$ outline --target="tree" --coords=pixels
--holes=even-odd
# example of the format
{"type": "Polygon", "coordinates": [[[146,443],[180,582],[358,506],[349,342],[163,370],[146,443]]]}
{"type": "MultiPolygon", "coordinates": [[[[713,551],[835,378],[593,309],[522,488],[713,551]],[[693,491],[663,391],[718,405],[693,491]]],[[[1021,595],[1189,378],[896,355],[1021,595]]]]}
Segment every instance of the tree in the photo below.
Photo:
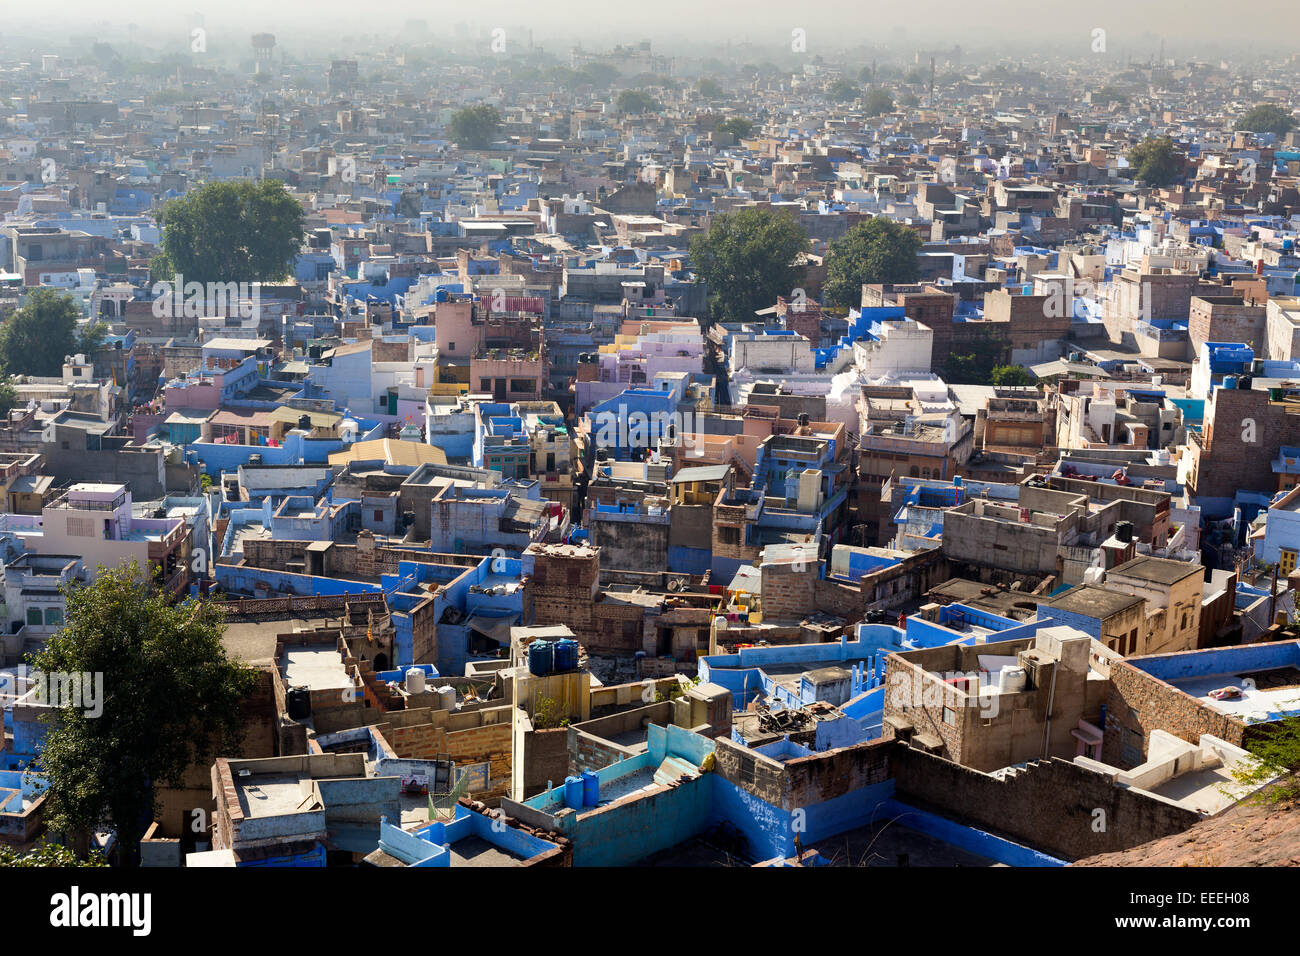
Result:
{"type": "Polygon", "coordinates": [[[65,358],[76,351],[77,340],[76,327],[82,313],[72,296],[44,287],[32,290],[27,296],[25,304],[0,326],[0,369],[9,374],[28,374],[40,376],[53,376],[61,374],[65,358]]]}
{"type": "Polygon", "coordinates": [[[722,122],[715,128],[715,132],[727,133],[733,136],[737,141],[742,140],[753,134],[754,124],[749,120],[739,117],[733,117],[722,122]]]}
{"type": "Polygon", "coordinates": [[[108,324],[102,321],[96,321],[83,327],[78,336],[76,352],[87,356],[88,359],[102,347],[110,330],[108,324]]]}
{"type": "Polygon", "coordinates": [[[1148,137],[1132,149],[1127,156],[1135,180],[1144,182],[1148,185],[1157,188],[1169,185],[1177,179],[1182,167],[1182,161],[1171,138],[1166,137],[1148,137]]]}
{"type": "Polygon", "coordinates": [[[995,386],[1028,386],[1034,383],[1033,377],[1027,369],[1020,365],[999,365],[992,368],[991,373],[991,383],[995,386]]]}
{"type": "Polygon", "coordinates": [[[867,96],[865,104],[865,112],[867,116],[872,117],[893,111],[894,105],[892,96],[886,91],[882,89],[872,89],[867,96]]]}
{"type": "Polygon", "coordinates": [[[488,105],[478,105],[461,109],[453,117],[449,125],[449,131],[452,138],[459,146],[472,148],[484,148],[491,144],[498,134],[502,123],[501,115],[495,107],[488,105]]]}
{"type": "Polygon", "coordinates": [[[834,102],[842,103],[850,102],[859,96],[859,88],[849,80],[840,79],[831,84],[827,91],[827,97],[834,102]]]}
{"type": "MultiPolygon", "coordinates": [[[[278,180],[210,182],[164,204],[158,218],[163,227],[160,252],[150,266],[155,281],[174,281],[180,275],[186,283],[241,283],[281,281],[291,273],[305,236],[305,218],[302,206],[278,180]]],[[[178,297],[184,290],[176,289],[178,297]]]]}
{"type": "Polygon", "coordinates": [[[831,243],[826,260],[827,274],[824,289],[827,301],[844,307],[856,307],[861,303],[861,285],[879,283],[902,283],[915,281],[918,274],[917,254],[921,246],[920,236],[905,225],[883,217],[874,217],[859,224],[831,243]]]}
{"type": "Polygon", "coordinates": [[[72,850],[64,846],[46,841],[42,841],[25,853],[0,843],[0,867],[51,867],[55,868],[78,867],[107,867],[107,862],[99,852],[93,850],[85,860],[78,858],[72,850]]]}
{"type": "Polygon", "coordinates": [[[256,670],[228,659],[222,646],[224,611],[212,601],[191,599],[174,606],[134,562],[115,568],[100,568],[93,583],[66,588],[67,623],[30,663],[44,674],[102,674],[102,693],[97,707],[80,707],[77,701],[57,701],[49,734],[33,768],[48,779],[46,821],[57,830],[83,833],[110,821],[116,829],[121,861],[132,862],[145,823],[157,809],[154,785],[177,786],[189,767],[208,765],[217,753],[235,751],[241,739],[241,703],[258,680],[256,670]]]}
{"type": "Polygon", "coordinates": [[[1250,801],[1260,803],[1291,803],[1300,798],[1300,735],[1300,718],[1292,716],[1278,721],[1251,723],[1251,737],[1243,746],[1251,754],[1231,773],[1236,782],[1251,789],[1264,787],[1252,795],[1250,801]]]}
{"type": "Polygon", "coordinates": [[[700,80],[698,84],[698,92],[700,96],[705,99],[709,99],[720,98],[723,94],[723,90],[720,84],[715,80],[706,76],[700,80]]]}
{"type": "Polygon", "coordinates": [[[1274,104],[1259,104],[1243,115],[1235,124],[1235,129],[1259,133],[1272,133],[1281,137],[1296,127],[1292,112],[1274,104]]]}
{"type": "Polygon", "coordinates": [[[638,114],[658,111],[661,107],[655,98],[648,94],[639,90],[629,90],[621,91],[616,100],[618,111],[625,114],[638,114]]]}
{"type": "Polygon", "coordinates": [[[778,296],[790,296],[802,272],[796,261],[809,247],[806,234],[793,217],[764,208],[750,207],[717,216],[707,234],[692,237],[689,250],[694,270],[707,285],[714,303],[715,313],[726,318],[750,320],[756,311],[774,304],[778,296]]]}
{"type": "Polygon", "coordinates": [[[992,385],[993,370],[1006,362],[1006,343],[985,330],[980,330],[967,346],[971,351],[962,353],[950,352],[945,362],[942,376],[949,384],[965,384],[992,385]]]}
{"type": "Polygon", "coordinates": [[[585,75],[593,86],[600,88],[608,87],[619,75],[617,70],[608,64],[593,62],[583,67],[579,72],[585,75]]]}
{"type": "Polygon", "coordinates": [[[901,106],[911,108],[916,107],[920,105],[920,99],[913,93],[908,91],[899,96],[898,103],[901,106]]]}
{"type": "Polygon", "coordinates": [[[12,378],[4,374],[0,379],[0,420],[7,419],[9,412],[19,404],[19,398],[14,388],[12,378]]]}

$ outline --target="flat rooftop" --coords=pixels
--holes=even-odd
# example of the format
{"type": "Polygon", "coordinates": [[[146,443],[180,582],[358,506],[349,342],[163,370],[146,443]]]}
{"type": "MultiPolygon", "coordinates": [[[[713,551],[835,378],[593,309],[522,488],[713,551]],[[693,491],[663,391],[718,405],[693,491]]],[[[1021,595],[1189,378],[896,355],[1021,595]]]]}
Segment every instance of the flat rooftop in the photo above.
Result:
{"type": "Polygon", "coordinates": [[[283,815],[298,812],[305,812],[321,808],[319,801],[304,784],[304,778],[296,773],[277,774],[255,774],[245,781],[236,774],[235,781],[240,807],[246,817],[251,818],[283,815]]]}
{"type": "Polygon", "coordinates": [[[1055,597],[1040,599],[1040,605],[1099,619],[1103,619],[1144,602],[1144,598],[1089,585],[1078,585],[1055,597]]]}
{"type": "Polygon", "coordinates": [[[317,645],[287,645],[284,651],[284,674],[286,683],[291,686],[306,686],[312,690],[341,689],[349,688],[351,684],[339,652],[333,647],[317,645]]]}
{"type": "Polygon", "coordinates": [[[1166,585],[1172,585],[1194,574],[1204,574],[1202,565],[1150,556],[1139,556],[1112,569],[1111,573],[1124,575],[1166,585]]]}
{"type": "Polygon", "coordinates": [[[1203,705],[1217,712],[1249,721],[1253,718],[1264,719],[1274,718],[1278,715],[1300,710],[1300,670],[1293,666],[1287,665],[1261,670],[1206,675],[1170,680],[1172,686],[1194,698],[1203,705]],[[1239,688],[1242,694],[1239,698],[1219,700],[1209,696],[1212,691],[1229,686],[1239,688]]]}

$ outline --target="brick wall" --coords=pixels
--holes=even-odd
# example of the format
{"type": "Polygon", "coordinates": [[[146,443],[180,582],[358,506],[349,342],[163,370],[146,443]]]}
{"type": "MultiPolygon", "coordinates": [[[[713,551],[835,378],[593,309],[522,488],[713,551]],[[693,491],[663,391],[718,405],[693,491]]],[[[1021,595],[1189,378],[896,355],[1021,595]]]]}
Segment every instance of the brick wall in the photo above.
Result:
{"type": "Polygon", "coordinates": [[[1127,849],[1160,837],[1182,832],[1201,819],[1195,812],[1159,800],[1134,789],[1116,787],[1107,776],[1058,759],[1031,762],[1024,770],[1011,771],[1003,780],[899,744],[891,755],[897,799],[931,810],[1067,860],[1127,849]]]}

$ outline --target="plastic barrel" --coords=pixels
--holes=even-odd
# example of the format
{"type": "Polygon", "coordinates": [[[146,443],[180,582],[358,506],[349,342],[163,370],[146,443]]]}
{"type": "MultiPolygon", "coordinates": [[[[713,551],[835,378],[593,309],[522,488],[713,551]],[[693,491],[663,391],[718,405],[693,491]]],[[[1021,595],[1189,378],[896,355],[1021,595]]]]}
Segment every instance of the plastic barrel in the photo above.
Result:
{"type": "Polygon", "coordinates": [[[578,665],[578,643],[571,639],[562,639],[554,643],[554,666],[556,671],[567,671],[576,669],[578,665]]]}
{"type": "Polygon", "coordinates": [[[538,640],[532,642],[528,647],[529,669],[534,676],[544,676],[552,671],[554,664],[552,643],[547,641],[538,640]]]}
{"type": "Polygon", "coordinates": [[[581,777],[570,776],[565,779],[564,792],[564,806],[575,810],[583,808],[584,783],[581,777]]]}
{"type": "Polygon", "coordinates": [[[584,807],[595,807],[599,801],[599,779],[597,773],[590,770],[582,772],[581,777],[583,785],[583,803],[584,807]]]}

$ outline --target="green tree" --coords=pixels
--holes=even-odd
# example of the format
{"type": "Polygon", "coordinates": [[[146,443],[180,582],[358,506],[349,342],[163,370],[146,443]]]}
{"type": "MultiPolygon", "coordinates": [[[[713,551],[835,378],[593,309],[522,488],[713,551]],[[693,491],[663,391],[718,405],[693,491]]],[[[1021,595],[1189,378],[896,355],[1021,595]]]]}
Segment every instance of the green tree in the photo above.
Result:
{"type": "Polygon", "coordinates": [[[1127,157],[1134,179],[1156,188],[1168,186],[1178,178],[1182,165],[1182,161],[1171,138],[1166,137],[1149,137],[1130,150],[1127,157]]]}
{"type": "Polygon", "coordinates": [[[860,95],[859,86],[846,79],[839,79],[830,85],[827,91],[827,97],[834,102],[841,103],[851,102],[860,95]]]}
{"type": "Polygon", "coordinates": [[[1259,104],[1243,115],[1235,124],[1235,129],[1259,133],[1271,133],[1282,136],[1296,127],[1291,111],[1274,104],[1259,104]]]}
{"type": "Polygon", "coordinates": [[[221,640],[225,625],[223,609],[212,601],[191,599],[174,606],[134,562],[115,568],[100,568],[93,583],[66,588],[67,623],[30,662],[40,673],[102,675],[102,699],[97,707],[80,707],[67,700],[52,714],[50,732],[33,768],[48,779],[46,820],[55,830],[81,834],[110,821],[116,828],[121,862],[133,862],[144,822],[158,809],[154,785],[178,786],[189,767],[207,765],[218,753],[235,751],[241,739],[241,703],[256,683],[257,671],[227,658],[221,640]]]}
{"type": "Polygon", "coordinates": [[[749,207],[717,216],[706,235],[694,235],[690,241],[690,256],[695,272],[708,286],[714,315],[729,319],[753,319],[754,313],[775,303],[777,295],[791,295],[804,271],[797,261],[810,245],[807,235],[793,217],[758,207],[749,207]]]}
{"type": "Polygon", "coordinates": [[[902,94],[898,100],[898,104],[904,107],[913,108],[920,105],[920,100],[914,93],[907,91],[902,94]]]}
{"type": "Polygon", "coordinates": [[[479,149],[488,147],[499,133],[503,121],[498,110],[490,105],[478,105],[461,109],[453,117],[449,125],[449,132],[453,140],[460,146],[479,149]]]}
{"type": "Polygon", "coordinates": [[[867,116],[872,117],[894,111],[894,102],[892,96],[886,91],[882,89],[873,89],[868,93],[865,104],[865,112],[867,116]]]}
{"type": "Polygon", "coordinates": [[[845,307],[857,307],[861,301],[862,284],[913,282],[918,276],[917,254],[921,246],[920,236],[905,225],[883,217],[874,217],[859,224],[831,243],[826,260],[827,274],[824,290],[828,302],[845,307]]]}
{"type": "Polygon", "coordinates": [[[752,135],[755,125],[749,120],[739,117],[733,117],[722,122],[715,128],[717,132],[727,133],[731,135],[738,141],[746,138],[752,135]]]}
{"type": "Polygon", "coordinates": [[[707,234],[692,236],[689,251],[694,271],[708,286],[716,315],[729,319],[751,320],[756,311],[774,304],[778,296],[790,296],[803,272],[796,259],[810,247],[805,232],[793,217],[764,208],[749,207],[717,216],[707,234]]]}
{"type": "Polygon", "coordinates": [[[1273,722],[1253,722],[1249,739],[1242,745],[1251,755],[1231,773],[1237,783],[1249,788],[1263,788],[1252,795],[1251,802],[1262,803],[1294,802],[1300,795],[1300,729],[1300,718],[1292,716],[1273,722]],[[1271,781],[1271,786],[1263,787],[1271,781]]]}
{"type": "Polygon", "coordinates": [[[619,76],[618,71],[613,67],[603,63],[590,63],[583,67],[579,72],[586,75],[587,81],[597,88],[606,88],[619,76]]]}
{"type": "Polygon", "coordinates": [[[1091,101],[1094,105],[1104,107],[1114,103],[1124,106],[1129,105],[1129,99],[1126,94],[1114,87],[1107,85],[1093,92],[1091,101]]]}
{"type": "Polygon", "coordinates": [[[77,344],[77,323],[81,316],[81,310],[71,296],[48,287],[33,289],[26,297],[25,304],[0,326],[0,369],[9,374],[27,374],[41,376],[53,376],[61,374],[65,357],[75,352],[77,344]]]}
{"type": "Polygon", "coordinates": [[[19,398],[13,385],[12,378],[8,375],[0,375],[0,419],[7,419],[9,411],[19,405],[19,398]]]}
{"type": "Polygon", "coordinates": [[[305,236],[305,218],[303,208],[278,180],[210,182],[164,204],[158,218],[163,227],[161,250],[150,265],[154,281],[172,281],[180,275],[186,283],[275,282],[285,279],[291,272],[305,236]]]}
{"type": "Polygon", "coordinates": [[[1028,386],[1034,383],[1033,377],[1027,369],[1020,365],[999,365],[992,368],[990,378],[993,386],[1028,386]]]}
{"type": "Polygon", "coordinates": [[[0,867],[51,867],[56,868],[79,867],[107,867],[107,862],[99,852],[93,850],[86,859],[79,859],[72,850],[64,846],[46,841],[42,841],[25,853],[0,843],[0,867]]]}
{"type": "Polygon", "coordinates": [[[705,99],[711,99],[720,98],[723,94],[723,89],[717,81],[709,77],[705,77],[700,80],[698,84],[698,92],[700,96],[705,99]]]}
{"type": "Polygon", "coordinates": [[[994,368],[1005,363],[1006,343],[986,331],[981,331],[965,346],[971,350],[963,353],[951,352],[945,361],[942,376],[949,384],[966,384],[991,385],[994,368]]]}
{"type": "Polygon", "coordinates": [[[86,355],[89,360],[95,352],[102,348],[110,330],[108,324],[102,321],[95,321],[83,327],[78,336],[77,347],[77,352],[86,355]]]}
{"type": "Polygon", "coordinates": [[[625,114],[638,114],[654,112],[660,110],[660,105],[654,97],[642,91],[629,89],[619,93],[616,102],[619,112],[625,114]]]}

